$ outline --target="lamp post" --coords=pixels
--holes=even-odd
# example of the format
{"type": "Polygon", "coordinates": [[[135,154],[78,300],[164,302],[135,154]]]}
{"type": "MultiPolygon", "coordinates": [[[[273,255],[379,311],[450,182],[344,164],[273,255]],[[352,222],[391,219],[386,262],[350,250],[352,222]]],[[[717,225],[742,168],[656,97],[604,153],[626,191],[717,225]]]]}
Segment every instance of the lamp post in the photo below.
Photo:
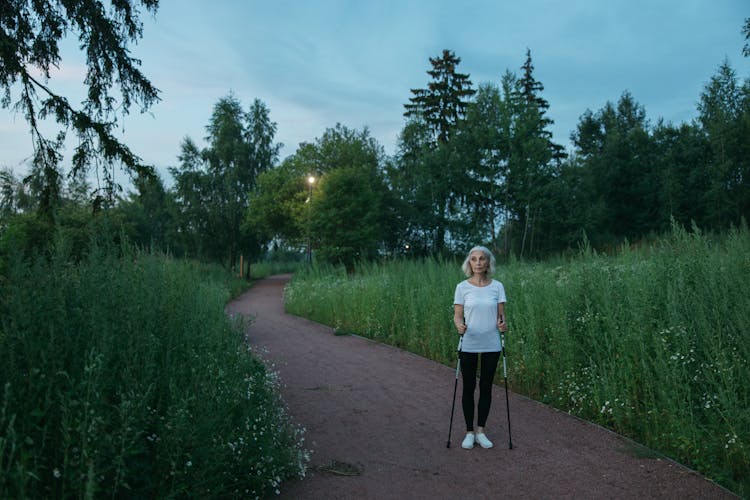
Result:
{"type": "Polygon", "coordinates": [[[308,223],[307,254],[307,260],[308,264],[311,264],[312,257],[311,238],[311,210],[312,192],[313,186],[316,180],[314,176],[310,175],[307,180],[309,188],[309,193],[307,201],[309,205],[308,210],[308,223]]]}

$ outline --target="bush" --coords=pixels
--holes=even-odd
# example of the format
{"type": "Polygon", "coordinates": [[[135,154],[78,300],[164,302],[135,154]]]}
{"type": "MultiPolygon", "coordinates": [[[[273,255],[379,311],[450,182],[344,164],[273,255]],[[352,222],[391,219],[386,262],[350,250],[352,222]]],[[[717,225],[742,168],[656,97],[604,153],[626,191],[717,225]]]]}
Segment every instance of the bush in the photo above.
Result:
{"type": "Polygon", "coordinates": [[[190,265],[155,255],[133,252],[117,258],[115,251],[94,246],[86,258],[74,266],[63,253],[28,264],[9,254],[1,295],[0,370],[0,498],[46,497],[194,497],[261,496],[273,492],[284,478],[303,474],[306,458],[300,431],[292,427],[279,401],[275,378],[246,348],[239,323],[233,325],[223,312],[228,291],[190,265]]]}

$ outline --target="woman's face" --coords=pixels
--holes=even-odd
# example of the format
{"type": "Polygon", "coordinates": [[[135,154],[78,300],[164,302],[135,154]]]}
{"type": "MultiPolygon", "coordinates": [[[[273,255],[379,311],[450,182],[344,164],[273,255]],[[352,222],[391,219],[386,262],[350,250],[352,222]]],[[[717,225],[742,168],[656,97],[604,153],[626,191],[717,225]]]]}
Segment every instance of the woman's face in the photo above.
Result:
{"type": "Polygon", "coordinates": [[[485,254],[481,251],[475,251],[470,254],[469,260],[472,271],[474,275],[484,275],[487,271],[489,263],[485,254]]]}

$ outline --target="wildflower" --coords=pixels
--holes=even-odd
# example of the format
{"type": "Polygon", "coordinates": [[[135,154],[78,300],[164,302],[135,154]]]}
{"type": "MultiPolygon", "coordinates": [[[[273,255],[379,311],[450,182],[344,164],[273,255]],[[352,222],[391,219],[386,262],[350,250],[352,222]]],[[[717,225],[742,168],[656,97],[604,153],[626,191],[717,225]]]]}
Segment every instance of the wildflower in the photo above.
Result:
{"type": "Polygon", "coordinates": [[[730,434],[726,434],[725,437],[729,438],[726,444],[725,445],[725,449],[728,449],[730,445],[736,444],[737,436],[738,435],[734,434],[730,437],[730,434]]]}

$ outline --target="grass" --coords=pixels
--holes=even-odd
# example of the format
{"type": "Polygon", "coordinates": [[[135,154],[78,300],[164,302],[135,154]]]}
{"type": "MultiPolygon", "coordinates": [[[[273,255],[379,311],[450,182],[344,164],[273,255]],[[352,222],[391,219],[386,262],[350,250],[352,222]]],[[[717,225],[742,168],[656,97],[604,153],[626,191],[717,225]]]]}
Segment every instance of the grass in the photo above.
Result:
{"type": "MultiPolygon", "coordinates": [[[[496,278],[504,282],[509,300],[506,309],[511,330],[507,336],[510,381],[515,391],[602,425],[692,467],[742,496],[750,496],[750,329],[750,234],[745,226],[719,239],[675,226],[670,235],[648,247],[632,249],[626,245],[614,256],[601,255],[586,247],[573,259],[534,263],[512,262],[499,266],[496,278]]],[[[458,340],[452,324],[452,301],[455,285],[464,278],[457,262],[426,259],[419,261],[397,261],[362,265],[352,277],[340,269],[316,267],[297,273],[286,291],[287,311],[334,327],[386,342],[452,366],[458,340]]]]}
{"type": "Polygon", "coordinates": [[[0,338],[0,498],[91,498],[104,496],[138,498],[215,497],[260,497],[273,493],[284,478],[303,475],[307,457],[301,432],[290,423],[279,398],[276,376],[249,352],[243,338],[241,323],[231,321],[223,311],[230,292],[225,274],[210,266],[173,260],[157,255],[95,247],[83,261],[73,265],[65,252],[30,263],[11,256],[0,286],[2,328],[0,338]]]}

